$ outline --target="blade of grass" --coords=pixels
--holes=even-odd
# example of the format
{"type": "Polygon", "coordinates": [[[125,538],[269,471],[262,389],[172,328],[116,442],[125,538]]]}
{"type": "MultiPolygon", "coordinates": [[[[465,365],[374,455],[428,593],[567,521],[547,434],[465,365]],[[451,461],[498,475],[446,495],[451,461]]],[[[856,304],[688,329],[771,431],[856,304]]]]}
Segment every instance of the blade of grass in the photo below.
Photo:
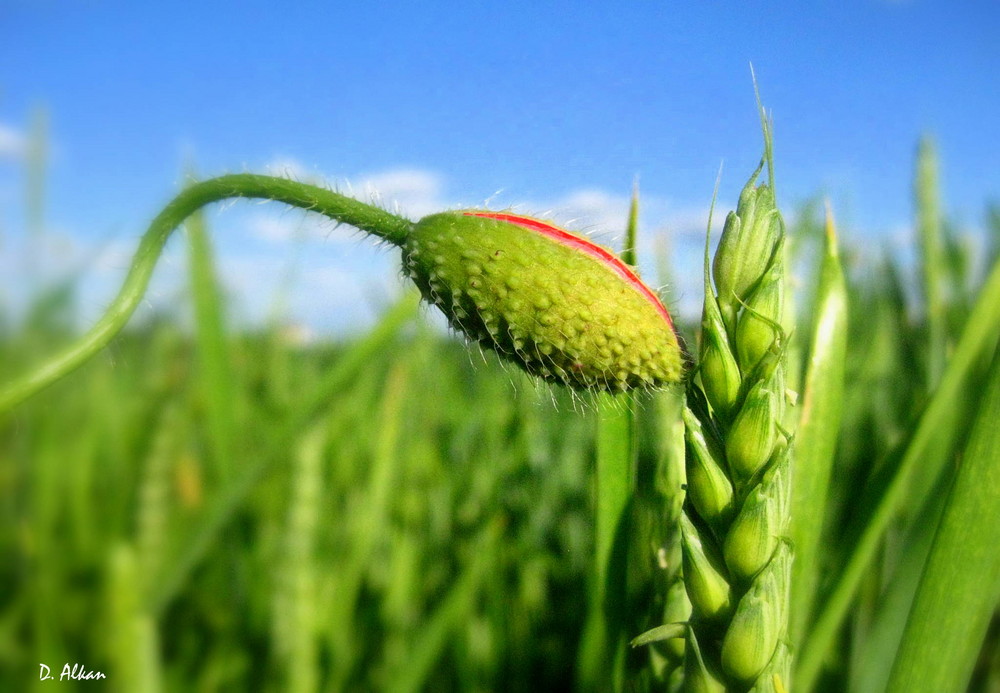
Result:
{"type": "Polygon", "coordinates": [[[932,140],[925,135],[918,144],[914,193],[915,197],[923,296],[928,335],[926,344],[927,390],[932,390],[940,380],[945,364],[946,317],[943,296],[943,273],[946,267],[940,212],[936,153],[932,140]]]}
{"type": "Polygon", "coordinates": [[[621,258],[626,264],[634,266],[637,264],[637,246],[639,199],[638,180],[633,181],[633,188],[630,203],[629,214],[626,229],[626,233],[621,258]]]}
{"type": "Polygon", "coordinates": [[[920,505],[925,499],[911,495],[912,479],[919,468],[921,476],[929,477],[929,490],[949,459],[947,455],[927,455],[928,449],[951,448],[942,444],[943,440],[955,441],[959,432],[947,424],[959,403],[968,398],[968,380],[976,365],[995,348],[1000,322],[1000,263],[997,263],[985,282],[948,367],[907,444],[896,472],[879,499],[837,581],[830,593],[812,631],[801,650],[797,672],[796,690],[811,690],[827,653],[832,645],[863,576],[875,557],[883,535],[904,502],[920,505]]]}
{"type": "Polygon", "coordinates": [[[319,679],[317,631],[317,581],[323,568],[315,562],[315,546],[319,533],[319,513],[324,491],[322,468],[327,431],[322,422],[306,432],[297,447],[293,471],[292,492],[285,533],[283,562],[278,571],[278,587],[275,595],[276,647],[283,661],[285,677],[284,690],[290,693],[307,693],[318,689],[319,679]]]}
{"type": "Polygon", "coordinates": [[[1000,349],[997,348],[986,387],[961,464],[949,495],[911,611],[887,689],[891,693],[945,693],[965,690],[984,636],[1000,597],[1000,515],[995,507],[1000,493],[1000,428],[996,425],[1000,417],[1000,349]]]}
{"type": "Polygon", "coordinates": [[[792,494],[791,535],[796,550],[792,571],[792,614],[790,626],[793,644],[801,642],[812,608],[818,575],[817,552],[825,516],[827,492],[841,420],[847,343],[847,293],[843,272],[838,255],[836,233],[832,214],[827,207],[826,238],[815,305],[812,339],[798,431],[796,437],[792,494]]]}
{"type": "Polygon", "coordinates": [[[627,394],[616,396],[602,393],[598,397],[597,447],[595,477],[595,547],[590,604],[579,656],[579,686],[585,690],[621,690],[623,685],[625,645],[623,628],[625,617],[625,566],[627,530],[624,526],[632,489],[636,438],[633,395],[627,394]]]}
{"type": "Polygon", "coordinates": [[[45,187],[48,153],[48,113],[44,107],[36,107],[32,113],[25,162],[25,180],[26,216],[25,221],[28,233],[28,241],[26,245],[26,271],[24,278],[29,284],[30,293],[34,294],[39,287],[40,259],[38,255],[43,250],[45,217],[45,187]]]}
{"type": "Polygon", "coordinates": [[[49,148],[49,116],[46,108],[39,106],[32,110],[26,160],[26,225],[29,233],[36,245],[42,240],[45,226],[45,187],[49,148]]]}
{"type": "MultiPolygon", "coordinates": [[[[656,393],[651,403],[657,425],[655,448],[657,459],[652,484],[658,494],[643,494],[656,500],[660,511],[653,516],[657,524],[654,544],[639,545],[638,560],[631,567],[646,567],[655,574],[654,585],[662,599],[662,611],[650,610],[647,622],[638,624],[647,630],[629,642],[632,648],[662,639],[658,636],[668,632],[678,633],[655,647],[648,648],[649,665],[657,681],[671,681],[682,677],[685,652],[686,624],[691,614],[691,607],[681,574],[682,558],[681,518],[685,497],[686,479],[685,456],[685,431],[682,413],[686,403],[686,390],[678,387],[656,393]]],[[[642,489],[641,473],[637,473],[637,490],[640,494],[647,489],[642,489]]],[[[627,635],[632,636],[643,628],[629,629],[627,635]]],[[[660,600],[653,600],[653,605],[661,604],[660,600]]]]}
{"type": "Polygon", "coordinates": [[[497,553],[496,545],[501,535],[500,522],[492,522],[483,529],[467,566],[421,629],[421,636],[416,641],[408,657],[406,665],[399,670],[385,689],[405,693],[427,690],[427,680],[452,635],[468,618],[475,606],[475,601],[490,567],[495,564],[497,553]]]}
{"type": "MultiPolygon", "coordinates": [[[[142,577],[135,553],[129,545],[120,544],[109,550],[106,600],[110,633],[108,653],[112,668],[110,674],[115,690],[132,691],[139,693],[157,693],[163,689],[163,681],[159,639],[155,621],[142,607],[142,577]]],[[[54,670],[51,675],[58,676],[54,670]]]]}
{"type": "MultiPolygon", "coordinates": [[[[625,561],[628,556],[626,518],[632,492],[637,448],[637,437],[634,396],[626,393],[618,397],[602,393],[598,397],[597,449],[595,475],[595,549],[589,610],[578,657],[578,682],[581,688],[588,690],[621,690],[624,684],[626,602],[625,583],[626,570],[625,561]]],[[[635,264],[635,246],[638,212],[638,190],[633,188],[622,260],[629,264],[635,264]]]]}
{"type": "Polygon", "coordinates": [[[215,471],[223,480],[236,469],[232,462],[235,421],[233,407],[236,400],[233,394],[231,360],[225,334],[222,299],[214,266],[211,244],[206,231],[203,211],[198,211],[189,218],[185,225],[188,241],[192,299],[194,305],[196,349],[199,371],[199,387],[204,403],[215,471]]]}
{"type": "MultiPolygon", "coordinates": [[[[941,498],[935,498],[921,515],[917,517],[912,530],[903,547],[898,553],[900,558],[891,577],[876,599],[877,607],[866,632],[862,648],[856,655],[856,661],[851,668],[848,690],[860,692],[871,691],[884,691],[890,675],[895,655],[899,648],[906,623],[930,549],[936,528],[939,523],[943,504],[941,498]]],[[[947,483],[943,491],[947,493],[947,483]]]]}
{"type": "Polygon", "coordinates": [[[168,563],[157,581],[151,599],[150,612],[160,614],[183,584],[192,570],[206,554],[222,529],[231,518],[266,471],[279,461],[287,458],[286,451],[301,429],[328,399],[354,377],[372,355],[388,346],[404,323],[411,319],[417,310],[418,301],[416,295],[411,293],[385,314],[376,328],[339,358],[312,395],[304,397],[304,404],[289,416],[287,422],[270,440],[270,447],[254,461],[248,464],[239,477],[233,479],[210,503],[199,526],[184,543],[178,554],[168,563]]]}
{"type": "Polygon", "coordinates": [[[357,655],[357,639],[352,636],[360,628],[355,618],[358,605],[362,599],[365,574],[379,547],[385,542],[392,523],[392,508],[393,492],[401,475],[400,465],[403,460],[398,452],[400,434],[405,416],[403,406],[410,387],[410,375],[407,361],[396,362],[389,372],[382,388],[384,394],[377,418],[379,426],[365,487],[359,491],[362,501],[351,515],[351,544],[349,556],[338,569],[337,598],[326,617],[330,632],[339,638],[339,645],[334,653],[338,665],[334,678],[338,689],[348,683],[337,678],[349,675],[357,655]]]}
{"type": "Polygon", "coordinates": [[[986,266],[990,266],[1000,258],[1000,203],[993,202],[989,206],[985,215],[985,225],[988,236],[987,248],[985,254],[986,266]]]}

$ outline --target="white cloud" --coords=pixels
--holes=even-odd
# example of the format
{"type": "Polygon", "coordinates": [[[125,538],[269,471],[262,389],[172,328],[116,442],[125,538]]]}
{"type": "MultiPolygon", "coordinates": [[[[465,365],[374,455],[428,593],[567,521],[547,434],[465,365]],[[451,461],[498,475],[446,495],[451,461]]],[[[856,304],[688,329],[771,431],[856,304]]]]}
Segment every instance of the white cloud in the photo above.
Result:
{"type": "Polygon", "coordinates": [[[315,170],[311,170],[302,163],[295,159],[290,157],[280,157],[273,160],[265,165],[265,172],[270,175],[283,177],[305,182],[316,182],[323,177],[315,170]]]}
{"type": "Polygon", "coordinates": [[[367,175],[363,180],[364,189],[369,193],[384,196],[397,196],[427,199],[436,199],[442,186],[440,176],[428,171],[417,169],[392,169],[387,171],[367,175]]]}
{"type": "Polygon", "coordinates": [[[293,241],[317,242],[342,242],[351,238],[351,234],[335,234],[336,223],[317,214],[312,214],[299,210],[281,209],[272,205],[254,210],[243,224],[248,232],[255,238],[274,244],[281,244],[293,241]]]}
{"type": "Polygon", "coordinates": [[[356,199],[373,202],[385,206],[395,206],[415,217],[441,210],[440,194],[443,184],[441,176],[433,172],[415,168],[396,168],[360,175],[355,178],[340,180],[308,167],[294,158],[282,157],[273,160],[265,165],[266,172],[273,175],[330,187],[356,199]]]}
{"type": "Polygon", "coordinates": [[[613,195],[605,191],[593,189],[573,191],[551,203],[552,213],[560,218],[568,218],[567,225],[582,226],[582,230],[600,233],[612,232],[617,233],[623,232],[627,221],[630,201],[626,195],[613,195]]]}
{"type": "MultiPolygon", "coordinates": [[[[586,233],[592,233],[599,238],[609,234],[616,240],[621,238],[626,226],[630,204],[630,196],[622,194],[612,194],[599,189],[584,189],[571,192],[537,207],[548,210],[542,216],[550,216],[560,223],[586,233]]],[[[640,193],[639,208],[639,226],[640,240],[666,234],[683,241],[694,240],[700,243],[703,239],[709,211],[708,201],[702,205],[683,205],[665,197],[640,193]]],[[[724,207],[721,203],[716,206],[715,225],[721,229],[719,209],[724,207]]]]}
{"type": "Polygon", "coordinates": [[[5,158],[14,159],[18,159],[23,156],[26,148],[26,140],[24,134],[8,125],[0,123],[0,160],[5,158]]]}
{"type": "MultiPolygon", "coordinates": [[[[469,205],[468,201],[456,200],[447,196],[443,178],[435,172],[414,168],[397,168],[360,175],[335,186],[342,193],[360,200],[374,203],[414,220],[435,212],[469,205]]],[[[512,207],[520,213],[552,219],[557,223],[584,233],[593,234],[598,242],[613,246],[618,244],[624,231],[630,202],[629,194],[614,194],[597,188],[586,188],[568,192],[552,199],[519,203],[512,207]]],[[[708,201],[700,205],[680,205],[664,196],[640,195],[640,234],[645,241],[667,233],[675,240],[702,242],[708,211],[708,201]]],[[[342,235],[333,233],[335,225],[316,216],[293,211],[276,211],[270,206],[260,208],[247,222],[247,227],[255,237],[273,243],[282,243],[297,239],[330,241],[340,239],[342,235]]],[[[266,169],[273,174],[329,185],[335,180],[312,171],[291,158],[272,161],[266,169]]],[[[726,209],[721,202],[717,207],[717,226],[722,227],[718,209],[726,209]]]]}
{"type": "Polygon", "coordinates": [[[911,222],[907,221],[900,221],[891,225],[883,235],[885,237],[877,241],[882,243],[887,239],[890,246],[897,250],[913,247],[917,244],[916,232],[911,222]]]}
{"type": "MultiPolygon", "coordinates": [[[[28,308],[45,292],[69,284],[75,311],[72,319],[78,329],[89,328],[103,315],[120,289],[132,262],[138,243],[138,237],[126,237],[108,240],[90,238],[76,230],[50,225],[38,240],[19,233],[6,239],[0,256],[0,292],[15,320],[21,319],[28,308]]],[[[170,244],[158,263],[150,285],[137,310],[133,322],[147,316],[151,307],[159,309],[175,307],[186,278],[186,264],[181,254],[183,246],[170,244]]]]}
{"type": "Polygon", "coordinates": [[[369,200],[381,206],[413,219],[418,219],[424,216],[447,208],[440,196],[443,183],[441,177],[434,173],[425,170],[404,168],[385,171],[363,176],[357,188],[361,193],[358,198],[369,200]]]}
{"type": "Polygon", "coordinates": [[[255,252],[225,259],[221,265],[221,280],[228,296],[232,296],[233,324],[258,324],[276,319],[282,324],[302,328],[312,334],[339,334],[347,330],[367,327],[376,321],[380,306],[397,295],[401,287],[395,258],[369,253],[365,261],[357,261],[357,255],[335,252],[296,259],[288,258],[283,260],[268,253],[255,252]]]}

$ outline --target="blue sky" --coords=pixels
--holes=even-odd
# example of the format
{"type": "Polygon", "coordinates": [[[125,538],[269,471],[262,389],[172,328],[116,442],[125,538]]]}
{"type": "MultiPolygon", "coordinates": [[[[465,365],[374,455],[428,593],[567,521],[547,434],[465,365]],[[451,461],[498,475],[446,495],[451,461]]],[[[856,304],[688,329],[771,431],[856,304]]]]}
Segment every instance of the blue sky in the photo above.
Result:
{"type": "MultiPolygon", "coordinates": [[[[719,164],[724,163],[722,203],[731,203],[760,154],[760,138],[748,66],[752,61],[775,125],[778,196],[788,212],[816,192],[831,196],[847,238],[862,245],[905,244],[910,224],[910,173],[916,140],[923,131],[935,135],[942,161],[944,203],[949,214],[972,231],[981,224],[984,202],[1000,197],[1000,6],[995,2],[894,1],[752,3],[490,3],[156,3],[62,0],[6,0],[0,4],[0,263],[7,300],[16,302],[19,238],[23,236],[23,161],[33,109],[43,106],[49,115],[50,152],[46,204],[46,269],[51,275],[86,266],[80,301],[85,319],[108,301],[144,226],[176,189],[188,161],[203,174],[269,170],[318,180],[368,196],[374,192],[412,216],[459,205],[513,206],[526,213],[546,214],[613,244],[622,225],[626,195],[638,175],[644,199],[643,227],[649,247],[669,233],[679,275],[667,294],[674,304],[697,298],[698,239],[719,164]]],[[[256,321],[283,294],[281,311],[321,331],[366,321],[399,286],[394,256],[347,232],[280,209],[238,204],[210,215],[227,290],[241,301],[240,316],[256,321]]],[[[173,243],[167,265],[158,271],[151,302],[170,300],[183,290],[183,248],[173,243]]]]}

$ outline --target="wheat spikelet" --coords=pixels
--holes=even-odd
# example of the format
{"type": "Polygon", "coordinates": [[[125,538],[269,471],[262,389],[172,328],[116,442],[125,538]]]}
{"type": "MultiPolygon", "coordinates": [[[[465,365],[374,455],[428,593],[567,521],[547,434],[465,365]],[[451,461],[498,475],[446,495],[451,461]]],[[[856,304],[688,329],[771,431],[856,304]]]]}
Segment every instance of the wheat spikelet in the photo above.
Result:
{"type": "Polygon", "coordinates": [[[684,522],[685,579],[693,610],[688,631],[687,689],[693,691],[778,691],[787,684],[790,657],[784,641],[787,626],[791,552],[786,536],[790,482],[790,438],[781,426],[785,410],[784,331],[781,325],[784,299],[783,222],[775,204],[772,182],[756,184],[765,162],[770,163],[770,133],[765,126],[766,155],[744,188],[736,210],[728,215],[710,275],[706,254],[705,296],[698,377],[691,380],[686,421],[688,491],[684,522]]]}

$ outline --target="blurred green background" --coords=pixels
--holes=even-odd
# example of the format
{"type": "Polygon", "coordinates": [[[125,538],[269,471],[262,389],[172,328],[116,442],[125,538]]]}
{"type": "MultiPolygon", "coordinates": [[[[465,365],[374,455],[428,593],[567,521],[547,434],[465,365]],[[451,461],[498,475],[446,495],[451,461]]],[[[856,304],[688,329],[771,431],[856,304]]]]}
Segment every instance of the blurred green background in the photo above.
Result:
{"type": "MultiPolygon", "coordinates": [[[[171,305],[132,325],[95,359],[0,420],[0,688],[19,691],[49,684],[37,680],[40,662],[59,674],[65,662],[108,674],[107,680],[79,684],[123,691],[198,690],[557,690],[572,687],[592,588],[595,425],[601,409],[593,398],[543,386],[439,329],[411,291],[385,307],[374,327],[349,337],[304,340],[293,324],[277,319],[256,330],[231,326],[205,221],[197,215],[183,229],[187,280],[171,305]]],[[[824,565],[835,565],[857,526],[858,489],[878,490],[932,388],[933,350],[911,294],[917,279],[893,256],[864,257],[847,246],[852,321],[844,428],[833,482],[824,565]]],[[[639,496],[633,502],[627,589],[630,636],[662,621],[677,483],[677,392],[665,391],[639,399],[639,496]]],[[[24,371],[76,335],[77,274],[35,287],[24,315],[0,314],[0,362],[4,379],[24,371]]],[[[937,228],[943,243],[937,260],[947,344],[953,343],[1000,245],[1000,213],[988,210],[990,241],[981,255],[947,222],[937,228]]],[[[821,230],[816,203],[799,209],[790,235],[803,289],[794,297],[805,329],[821,230]]],[[[884,560],[895,566],[915,543],[926,547],[936,510],[914,506],[908,524],[889,536],[884,560]]],[[[882,578],[872,575],[854,619],[876,622],[882,578]]],[[[820,685],[838,691],[863,668],[849,647],[840,670],[820,685]]],[[[986,643],[977,681],[995,681],[1000,662],[994,631],[986,643]]],[[[661,656],[642,649],[630,655],[645,687],[661,656]]],[[[972,389],[951,414],[960,420],[974,409],[978,391],[972,389]]]]}

